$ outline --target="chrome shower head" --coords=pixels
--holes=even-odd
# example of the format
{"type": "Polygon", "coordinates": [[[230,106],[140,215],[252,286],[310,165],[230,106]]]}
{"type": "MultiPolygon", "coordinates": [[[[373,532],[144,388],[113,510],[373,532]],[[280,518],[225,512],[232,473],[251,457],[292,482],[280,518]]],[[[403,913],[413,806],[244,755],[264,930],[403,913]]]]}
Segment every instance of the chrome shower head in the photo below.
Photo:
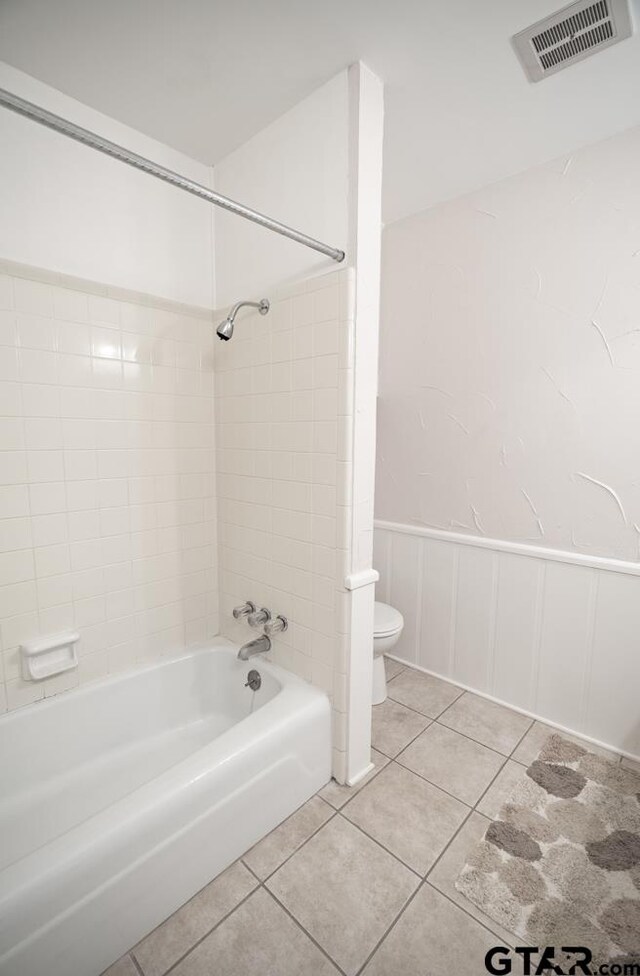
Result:
{"type": "Polygon", "coordinates": [[[223,322],[221,322],[216,331],[219,338],[222,340],[228,341],[232,338],[234,327],[234,322],[231,317],[227,317],[223,322]]]}
{"type": "Polygon", "coordinates": [[[221,340],[229,341],[233,335],[235,318],[240,308],[246,306],[257,308],[261,315],[266,315],[270,308],[270,303],[266,298],[258,302],[246,301],[239,302],[234,305],[226,319],[217,327],[216,333],[221,340]]]}

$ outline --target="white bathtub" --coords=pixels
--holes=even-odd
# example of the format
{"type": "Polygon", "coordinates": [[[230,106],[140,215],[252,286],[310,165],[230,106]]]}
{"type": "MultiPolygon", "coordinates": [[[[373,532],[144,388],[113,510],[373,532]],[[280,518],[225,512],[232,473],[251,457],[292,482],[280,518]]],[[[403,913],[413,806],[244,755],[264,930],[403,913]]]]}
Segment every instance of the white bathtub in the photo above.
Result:
{"type": "Polygon", "coordinates": [[[234,645],[216,638],[215,645],[21,709],[0,719],[0,976],[96,976],[320,788],[330,777],[330,708],[326,696],[294,676],[258,658],[239,663],[234,645]],[[260,671],[263,686],[255,693],[243,685],[251,667],[260,671]]]}

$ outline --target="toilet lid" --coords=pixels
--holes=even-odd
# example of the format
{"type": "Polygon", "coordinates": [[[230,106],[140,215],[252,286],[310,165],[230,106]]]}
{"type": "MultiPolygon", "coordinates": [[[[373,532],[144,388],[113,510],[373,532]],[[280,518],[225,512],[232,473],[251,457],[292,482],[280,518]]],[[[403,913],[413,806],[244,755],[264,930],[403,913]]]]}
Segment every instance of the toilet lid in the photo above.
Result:
{"type": "Polygon", "coordinates": [[[384,636],[396,633],[403,628],[404,621],[402,615],[399,611],[389,605],[379,602],[375,602],[374,609],[374,636],[384,636]]]}

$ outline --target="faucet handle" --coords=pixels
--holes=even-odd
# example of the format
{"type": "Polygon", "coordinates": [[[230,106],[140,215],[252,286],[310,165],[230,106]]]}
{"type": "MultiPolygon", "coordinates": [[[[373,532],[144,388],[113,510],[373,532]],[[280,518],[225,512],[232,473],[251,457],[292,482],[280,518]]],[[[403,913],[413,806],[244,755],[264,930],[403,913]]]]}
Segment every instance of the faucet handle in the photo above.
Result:
{"type": "Polygon", "coordinates": [[[244,604],[236,607],[232,611],[234,619],[238,620],[248,616],[256,611],[256,606],[252,601],[248,601],[244,604]]]}
{"type": "Polygon", "coordinates": [[[254,628],[267,623],[271,618],[271,613],[267,608],[263,607],[258,610],[254,607],[253,611],[249,614],[247,619],[250,626],[254,628]]]}
{"type": "Polygon", "coordinates": [[[286,631],[288,628],[288,623],[287,618],[282,615],[277,615],[274,619],[266,623],[263,628],[265,635],[269,636],[286,631]]]}

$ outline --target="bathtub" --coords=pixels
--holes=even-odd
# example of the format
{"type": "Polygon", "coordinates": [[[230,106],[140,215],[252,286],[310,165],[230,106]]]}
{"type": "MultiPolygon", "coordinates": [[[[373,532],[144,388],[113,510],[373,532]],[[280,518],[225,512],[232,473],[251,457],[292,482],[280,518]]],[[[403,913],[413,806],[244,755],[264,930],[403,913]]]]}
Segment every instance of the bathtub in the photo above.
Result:
{"type": "Polygon", "coordinates": [[[0,727],[0,976],[96,976],[311,796],[330,779],[330,705],[325,695],[296,677],[258,658],[243,663],[236,659],[237,647],[216,637],[213,644],[125,675],[114,677],[1,717],[0,727]],[[250,669],[258,669],[263,683],[257,692],[244,686],[250,669]]]}

